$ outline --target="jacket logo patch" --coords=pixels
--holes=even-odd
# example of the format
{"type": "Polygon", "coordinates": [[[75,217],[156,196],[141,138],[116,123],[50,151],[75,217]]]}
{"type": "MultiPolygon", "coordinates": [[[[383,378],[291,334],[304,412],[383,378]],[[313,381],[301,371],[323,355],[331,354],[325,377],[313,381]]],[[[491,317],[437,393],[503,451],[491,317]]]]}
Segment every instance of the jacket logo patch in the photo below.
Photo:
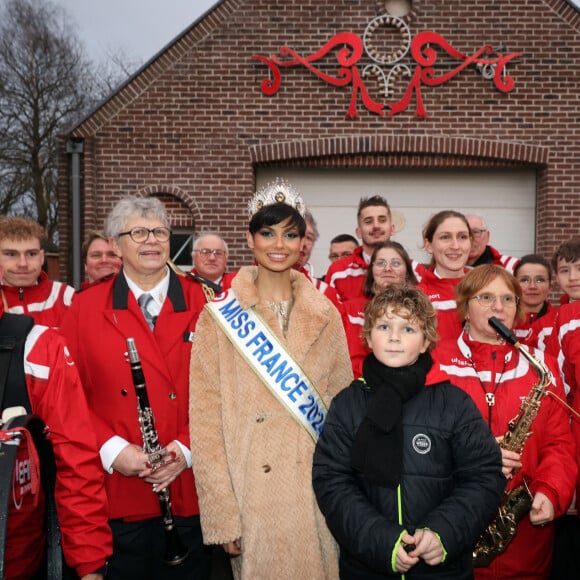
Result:
{"type": "Polygon", "coordinates": [[[429,437],[425,434],[419,433],[414,436],[412,442],[413,449],[420,454],[426,454],[430,452],[431,448],[431,441],[429,437]]]}

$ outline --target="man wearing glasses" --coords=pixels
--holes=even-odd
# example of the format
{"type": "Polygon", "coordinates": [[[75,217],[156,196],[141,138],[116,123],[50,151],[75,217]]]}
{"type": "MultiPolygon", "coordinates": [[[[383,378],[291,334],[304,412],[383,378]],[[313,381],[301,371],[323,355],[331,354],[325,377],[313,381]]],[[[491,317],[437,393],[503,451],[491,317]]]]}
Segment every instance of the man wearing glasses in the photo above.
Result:
{"type": "Polygon", "coordinates": [[[222,287],[223,291],[228,289],[235,274],[229,273],[225,273],[227,263],[228,253],[227,245],[221,236],[216,233],[207,232],[199,235],[194,241],[192,254],[193,264],[193,273],[198,275],[222,287]]]}
{"type": "Polygon", "coordinates": [[[489,245],[490,233],[483,218],[478,215],[466,215],[472,234],[472,244],[470,253],[468,259],[467,266],[474,267],[484,264],[493,264],[501,266],[511,273],[512,273],[520,258],[503,255],[496,249],[489,245]]]}
{"type": "Polygon", "coordinates": [[[77,364],[95,427],[109,505],[109,521],[113,534],[114,548],[108,571],[108,579],[126,578],[179,580],[189,578],[208,580],[208,558],[202,542],[197,495],[191,465],[188,412],[190,350],[198,317],[206,301],[202,285],[188,276],[179,276],[167,265],[170,254],[170,225],[164,205],[158,199],[128,196],[118,201],[107,218],[105,229],[122,261],[122,268],[115,276],[97,282],[78,293],[61,326],[73,358],[77,364]],[[172,566],[165,563],[166,529],[162,521],[159,492],[169,489],[177,534],[190,553],[181,564],[172,566]],[[135,384],[127,356],[127,338],[133,338],[140,360],[156,434],[151,431],[139,415],[135,384]],[[166,463],[152,470],[152,464],[158,466],[143,449],[145,438],[163,448],[166,463]]]}

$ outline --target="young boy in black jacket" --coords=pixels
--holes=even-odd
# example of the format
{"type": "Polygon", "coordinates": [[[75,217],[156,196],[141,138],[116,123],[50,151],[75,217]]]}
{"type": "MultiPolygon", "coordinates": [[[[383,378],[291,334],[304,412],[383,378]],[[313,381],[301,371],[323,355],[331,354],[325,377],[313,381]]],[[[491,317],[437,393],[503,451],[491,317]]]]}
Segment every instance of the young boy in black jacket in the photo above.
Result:
{"type": "Polygon", "coordinates": [[[340,547],[340,576],[342,580],[376,580],[405,574],[405,578],[472,578],[472,551],[475,542],[494,515],[505,487],[499,447],[470,397],[447,381],[447,377],[432,367],[430,352],[436,342],[436,314],[427,297],[420,290],[392,287],[377,296],[366,306],[363,335],[372,351],[363,362],[363,376],[335,397],[315,452],[313,468],[313,485],[320,508],[340,547]]]}

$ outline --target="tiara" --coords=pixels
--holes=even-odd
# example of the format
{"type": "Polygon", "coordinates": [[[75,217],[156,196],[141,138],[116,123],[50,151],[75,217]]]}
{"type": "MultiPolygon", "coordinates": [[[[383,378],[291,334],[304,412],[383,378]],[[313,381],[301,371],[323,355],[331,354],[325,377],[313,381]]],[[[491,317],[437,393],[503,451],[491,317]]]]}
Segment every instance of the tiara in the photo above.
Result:
{"type": "Polygon", "coordinates": [[[277,177],[274,181],[261,188],[252,198],[248,204],[248,211],[250,218],[265,206],[277,203],[284,203],[294,208],[304,217],[306,207],[300,194],[287,180],[277,177]]]}

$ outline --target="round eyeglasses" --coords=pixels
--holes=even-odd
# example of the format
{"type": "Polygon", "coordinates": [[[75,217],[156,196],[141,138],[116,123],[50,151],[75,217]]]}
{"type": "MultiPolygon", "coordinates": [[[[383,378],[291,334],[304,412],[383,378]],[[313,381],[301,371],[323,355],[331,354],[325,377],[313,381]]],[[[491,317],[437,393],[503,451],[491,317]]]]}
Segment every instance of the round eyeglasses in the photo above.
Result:
{"type": "Polygon", "coordinates": [[[473,300],[477,300],[480,305],[484,308],[491,308],[496,302],[498,298],[502,305],[507,308],[514,307],[518,304],[519,300],[518,296],[511,294],[505,294],[498,296],[494,294],[488,293],[482,293],[482,294],[473,296],[471,299],[473,300]]]}
{"type": "Polygon", "coordinates": [[[152,234],[157,242],[167,242],[169,239],[172,231],[165,227],[158,227],[150,229],[143,227],[136,227],[128,231],[119,233],[119,237],[129,235],[132,240],[137,243],[145,243],[149,238],[150,234],[152,234]]]}
{"type": "Polygon", "coordinates": [[[549,282],[548,278],[543,276],[530,277],[528,276],[523,276],[520,278],[518,278],[519,284],[527,286],[533,283],[537,286],[540,286],[549,282]]]}
{"type": "Polygon", "coordinates": [[[387,260],[381,259],[374,262],[372,267],[382,270],[386,269],[389,267],[392,269],[397,269],[405,266],[403,261],[399,259],[393,258],[395,259],[387,260]]]}

